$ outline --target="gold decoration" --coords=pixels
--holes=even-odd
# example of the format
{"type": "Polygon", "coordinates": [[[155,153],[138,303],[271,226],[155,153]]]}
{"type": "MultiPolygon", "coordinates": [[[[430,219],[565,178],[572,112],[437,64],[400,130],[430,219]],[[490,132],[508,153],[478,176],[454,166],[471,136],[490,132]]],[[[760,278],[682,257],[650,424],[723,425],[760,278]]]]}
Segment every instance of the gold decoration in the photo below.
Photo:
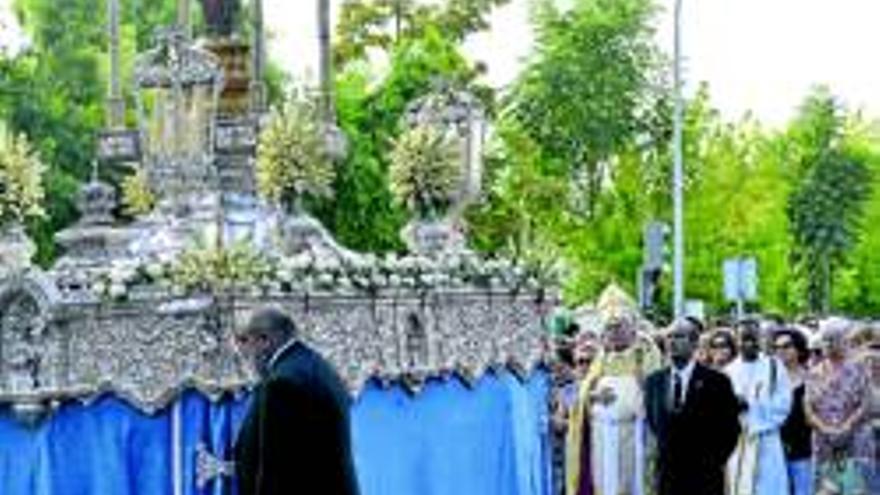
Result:
{"type": "Polygon", "coordinates": [[[635,323],[634,322],[640,318],[640,312],[636,303],[622,288],[615,284],[611,284],[602,292],[597,302],[596,309],[599,314],[602,321],[606,324],[609,322],[623,320],[635,323]]]}

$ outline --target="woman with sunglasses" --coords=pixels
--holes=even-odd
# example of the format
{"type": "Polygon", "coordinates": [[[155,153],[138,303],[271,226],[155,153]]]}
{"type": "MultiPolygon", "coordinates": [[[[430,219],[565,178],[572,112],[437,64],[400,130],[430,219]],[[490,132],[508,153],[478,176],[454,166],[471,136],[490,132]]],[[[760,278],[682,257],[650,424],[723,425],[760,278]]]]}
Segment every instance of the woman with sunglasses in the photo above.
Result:
{"type": "Polygon", "coordinates": [[[772,342],[775,354],[785,367],[793,394],[791,411],[781,430],[781,436],[785,453],[790,485],[790,495],[809,495],[811,491],[811,458],[812,452],[811,437],[812,433],[805,416],[803,403],[805,390],[806,365],[810,356],[807,339],[803,333],[793,328],[783,328],[774,333],[772,342]]]}
{"type": "Polygon", "coordinates": [[[737,347],[733,334],[729,329],[723,328],[719,328],[712,333],[710,344],[710,366],[718,370],[722,370],[737,357],[737,347]]]}

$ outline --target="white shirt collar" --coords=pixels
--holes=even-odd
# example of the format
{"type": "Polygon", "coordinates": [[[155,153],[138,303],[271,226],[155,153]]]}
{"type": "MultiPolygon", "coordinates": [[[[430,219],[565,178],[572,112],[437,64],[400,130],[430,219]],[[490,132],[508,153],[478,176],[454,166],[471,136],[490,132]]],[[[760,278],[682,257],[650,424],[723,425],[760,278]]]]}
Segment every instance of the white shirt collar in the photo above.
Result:
{"type": "Polygon", "coordinates": [[[671,369],[673,377],[677,376],[682,380],[682,385],[686,391],[686,389],[695,367],[695,360],[691,359],[686,365],[686,366],[680,369],[677,368],[673,365],[671,369]]]}
{"type": "Polygon", "coordinates": [[[296,338],[291,338],[285,343],[277,349],[268,362],[266,368],[267,370],[271,369],[279,358],[298,341],[296,338]]]}
{"type": "MultiPolygon", "coordinates": [[[[695,367],[695,360],[693,358],[680,370],[673,365],[671,367],[671,377],[673,384],[676,376],[681,380],[681,403],[683,404],[686,399],[688,393],[689,383],[695,367]]],[[[674,390],[670,389],[670,393],[673,394],[674,390]]]]}

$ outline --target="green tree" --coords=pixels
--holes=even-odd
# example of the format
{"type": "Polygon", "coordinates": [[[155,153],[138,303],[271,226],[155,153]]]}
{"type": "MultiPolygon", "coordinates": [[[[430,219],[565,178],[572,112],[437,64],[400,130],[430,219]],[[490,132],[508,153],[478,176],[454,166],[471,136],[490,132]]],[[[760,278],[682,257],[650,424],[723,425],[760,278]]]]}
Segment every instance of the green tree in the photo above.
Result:
{"type": "Polygon", "coordinates": [[[797,147],[792,157],[799,177],[789,200],[788,211],[792,234],[796,242],[794,254],[806,286],[805,297],[812,312],[826,313],[830,310],[836,269],[845,264],[849,253],[857,243],[862,225],[865,204],[870,195],[871,175],[865,157],[847,148],[843,139],[846,119],[845,113],[827,89],[819,88],[807,98],[792,129],[797,147]]]}
{"type": "Polygon", "coordinates": [[[655,43],[653,25],[656,8],[651,0],[577,0],[570,10],[561,10],[549,1],[539,2],[534,19],[536,38],[535,54],[516,83],[510,99],[510,111],[530,137],[548,154],[556,158],[559,174],[583,178],[584,211],[589,218],[594,214],[603,180],[608,174],[609,160],[620,151],[636,144],[655,146],[654,138],[662,134],[663,121],[656,113],[663,110],[667,92],[660,72],[662,59],[655,43]]]}
{"type": "Polygon", "coordinates": [[[334,199],[317,203],[315,212],[344,245],[364,251],[383,252],[403,249],[399,234],[408,216],[400,206],[394,204],[388,187],[389,159],[394,140],[401,132],[401,119],[408,105],[433,89],[438,80],[465,87],[476,88],[480,94],[488,94],[475,85],[476,72],[472,64],[460,53],[458,45],[435,29],[427,28],[419,38],[403,39],[391,50],[390,69],[380,78],[362,66],[350,65],[337,76],[336,86],[338,121],[349,142],[349,155],[337,174],[334,199]]]}
{"type": "Polygon", "coordinates": [[[334,62],[341,67],[353,61],[365,59],[372,48],[390,52],[401,40],[421,38],[428,29],[439,31],[448,39],[457,43],[462,42],[468,34],[488,28],[488,16],[495,7],[507,4],[511,0],[450,0],[429,3],[416,0],[356,0],[346,2],[342,5],[337,30],[337,41],[334,47],[334,62]]]}
{"type": "Polygon", "coordinates": [[[880,314],[880,231],[875,226],[880,225],[880,121],[869,122],[858,116],[854,116],[848,124],[844,139],[844,146],[847,153],[856,156],[858,161],[865,163],[870,171],[871,179],[870,185],[871,189],[870,199],[866,203],[859,239],[843,265],[838,267],[834,282],[834,292],[832,296],[833,307],[849,314],[870,317],[880,314]]]}
{"type": "Polygon", "coordinates": [[[760,280],[759,299],[762,309],[785,312],[792,308],[790,293],[791,268],[788,263],[791,244],[787,228],[788,223],[785,210],[789,186],[776,139],[750,117],[731,125],[713,116],[703,134],[692,141],[693,154],[688,157],[691,171],[686,192],[685,216],[687,237],[685,247],[688,296],[705,300],[714,310],[725,310],[728,303],[723,300],[722,265],[725,259],[742,256],[755,257],[758,263],[760,280]]]}

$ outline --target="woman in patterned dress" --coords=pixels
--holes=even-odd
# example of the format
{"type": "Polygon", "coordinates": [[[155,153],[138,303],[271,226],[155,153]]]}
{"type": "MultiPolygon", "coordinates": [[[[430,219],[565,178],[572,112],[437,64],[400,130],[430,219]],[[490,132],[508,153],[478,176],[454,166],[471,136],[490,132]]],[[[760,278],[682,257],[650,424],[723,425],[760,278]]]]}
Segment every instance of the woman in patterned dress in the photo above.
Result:
{"type": "Polygon", "coordinates": [[[814,430],[813,453],[815,468],[814,482],[816,495],[868,495],[868,481],[873,465],[873,442],[868,416],[870,392],[869,378],[864,366],[856,360],[848,356],[844,342],[846,333],[850,330],[852,324],[845,320],[834,318],[822,324],[823,358],[811,371],[807,380],[805,406],[807,418],[814,430]]]}

